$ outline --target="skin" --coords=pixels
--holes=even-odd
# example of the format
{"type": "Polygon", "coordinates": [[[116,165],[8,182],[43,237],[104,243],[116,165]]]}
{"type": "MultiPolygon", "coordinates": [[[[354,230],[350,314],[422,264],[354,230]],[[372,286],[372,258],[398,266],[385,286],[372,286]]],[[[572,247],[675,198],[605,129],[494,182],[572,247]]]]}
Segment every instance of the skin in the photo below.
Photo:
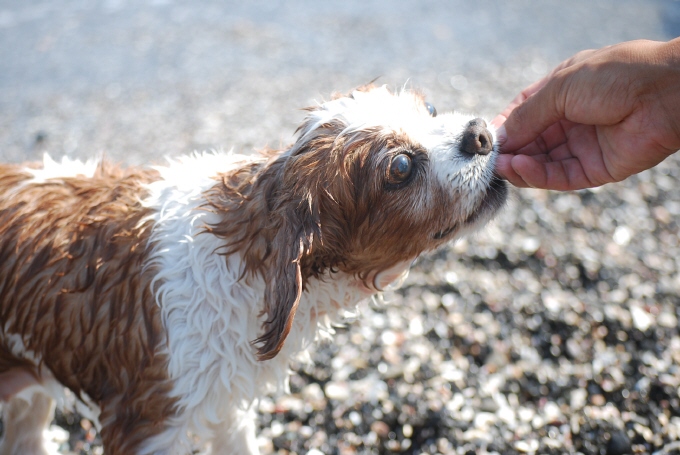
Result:
{"type": "Polygon", "coordinates": [[[680,37],[668,42],[659,42],[642,40],[626,42],[596,50],[582,51],[559,65],[547,76],[526,88],[491,122],[497,127],[501,153],[497,162],[496,172],[515,186],[567,191],[600,186],[612,182],[617,182],[656,165],[680,148],[680,37]]]}

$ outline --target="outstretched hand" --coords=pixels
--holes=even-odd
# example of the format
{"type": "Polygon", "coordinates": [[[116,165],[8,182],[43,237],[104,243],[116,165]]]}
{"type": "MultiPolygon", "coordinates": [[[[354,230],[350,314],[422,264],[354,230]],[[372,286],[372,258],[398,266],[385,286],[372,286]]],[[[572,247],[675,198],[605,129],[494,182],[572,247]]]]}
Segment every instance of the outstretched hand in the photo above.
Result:
{"type": "Polygon", "coordinates": [[[501,151],[496,164],[497,173],[518,187],[533,187],[558,190],[573,190],[597,186],[622,180],[657,164],[680,148],[680,38],[666,43],[647,41],[633,41],[595,50],[583,51],[556,67],[549,75],[525,89],[491,122],[499,128],[498,135],[501,151]]]}

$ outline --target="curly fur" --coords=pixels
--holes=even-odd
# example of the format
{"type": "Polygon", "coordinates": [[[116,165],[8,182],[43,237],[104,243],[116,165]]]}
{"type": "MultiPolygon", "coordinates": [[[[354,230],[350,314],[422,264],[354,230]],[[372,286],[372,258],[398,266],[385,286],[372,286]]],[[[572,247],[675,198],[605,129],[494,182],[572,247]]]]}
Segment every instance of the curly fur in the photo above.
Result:
{"type": "Polygon", "coordinates": [[[414,258],[484,224],[504,202],[506,187],[492,174],[496,154],[461,151],[461,136],[472,118],[451,113],[431,118],[421,95],[405,90],[395,94],[382,87],[366,87],[310,109],[293,145],[281,151],[266,151],[256,156],[210,153],[180,158],[156,169],[124,169],[104,163],[55,162],[47,158],[42,165],[0,165],[0,399],[5,400],[4,417],[14,433],[0,444],[0,454],[17,453],[35,442],[52,409],[52,400],[65,386],[90,408],[99,424],[106,454],[190,454],[196,437],[214,453],[257,453],[252,404],[262,395],[286,389],[288,360],[304,351],[319,336],[332,334],[331,324],[365,298],[401,280],[414,258]],[[406,178],[394,182],[392,164],[400,156],[411,164],[406,178]]]}

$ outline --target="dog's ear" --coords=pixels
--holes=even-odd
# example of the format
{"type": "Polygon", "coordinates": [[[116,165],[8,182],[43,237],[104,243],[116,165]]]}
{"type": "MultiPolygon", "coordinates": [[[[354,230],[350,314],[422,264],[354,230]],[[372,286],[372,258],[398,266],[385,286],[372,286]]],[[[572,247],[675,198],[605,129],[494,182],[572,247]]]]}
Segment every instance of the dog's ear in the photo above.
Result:
{"type": "Polygon", "coordinates": [[[263,324],[263,334],[252,343],[260,345],[257,352],[259,360],[269,360],[276,356],[282,348],[286,338],[290,332],[303,289],[303,279],[301,269],[301,262],[304,256],[310,253],[315,236],[319,233],[319,217],[312,200],[309,198],[295,203],[287,202],[287,208],[277,213],[275,222],[276,232],[268,246],[269,254],[263,275],[265,281],[264,308],[266,319],[263,324]]]}

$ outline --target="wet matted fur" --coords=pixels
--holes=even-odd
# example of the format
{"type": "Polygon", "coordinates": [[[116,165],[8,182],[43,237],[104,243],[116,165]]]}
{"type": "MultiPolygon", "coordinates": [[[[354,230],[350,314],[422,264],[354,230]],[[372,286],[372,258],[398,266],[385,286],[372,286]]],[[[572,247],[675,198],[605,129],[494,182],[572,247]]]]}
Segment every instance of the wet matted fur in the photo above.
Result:
{"type": "Polygon", "coordinates": [[[252,405],[256,398],[286,387],[288,361],[322,334],[331,334],[330,324],[363,299],[400,281],[416,256],[481,227],[504,203],[507,187],[492,173],[497,152],[492,146],[493,135],[480,120],[452,113],[437,116],[420,94],[405,89],[394,94],[385,88],[369,86],[311,108],[291,147],[250,156],[231,154],[201,154],[180,158],[156,169],[124,169],[104,163],[46,162],[34,166],[0,165],[0,389],[7,429],[13,429],[0,447],[0,454],[41,450],[40,432],[65,386],[78,396],[99,426],[106,454],[189,454],[195,438],[213,453],[257,453],[252,405]]]}

